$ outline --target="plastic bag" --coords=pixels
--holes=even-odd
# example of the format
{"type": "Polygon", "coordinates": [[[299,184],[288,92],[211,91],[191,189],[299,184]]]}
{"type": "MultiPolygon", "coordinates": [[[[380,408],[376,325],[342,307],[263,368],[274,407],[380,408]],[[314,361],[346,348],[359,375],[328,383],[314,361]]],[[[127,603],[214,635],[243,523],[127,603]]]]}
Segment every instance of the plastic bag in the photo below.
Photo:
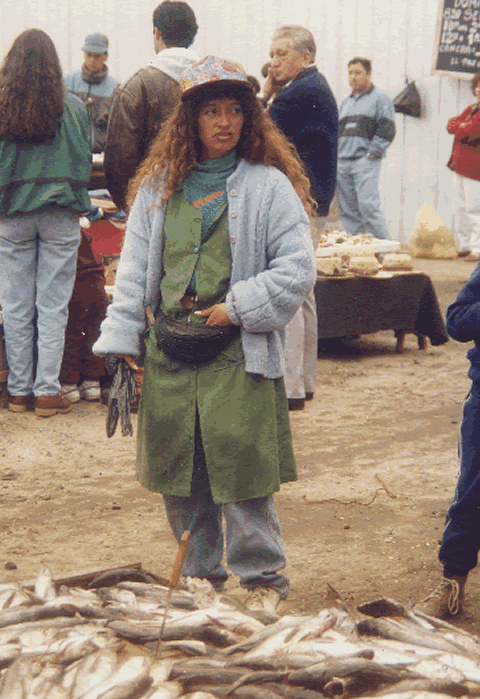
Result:
{"type": "Polygon", "coordinates": [[[402,113],[410,116],[419,117],[421,116],[421,102],[420,95],[414,81],[409,82],[407,81],[406,87],[395,97],[393,101],[396,112],[402,113]]]}

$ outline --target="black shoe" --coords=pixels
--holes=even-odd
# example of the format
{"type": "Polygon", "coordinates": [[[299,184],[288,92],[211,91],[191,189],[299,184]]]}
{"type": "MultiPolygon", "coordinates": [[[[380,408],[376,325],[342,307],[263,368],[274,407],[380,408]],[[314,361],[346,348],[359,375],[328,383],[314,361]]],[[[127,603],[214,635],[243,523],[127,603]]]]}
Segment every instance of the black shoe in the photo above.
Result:
{"type": "Polygon", "coordinates": [[[313,400],[314,396],[314,392],[306,392],[305,400],[308,401],[313,400]]]}
{"type": "Polygon", "coordinates": [[[288,403],[289,411],[298,410],[303,410],[305,407],[305,399],[303,398],[290,398],[292,399],[288,399],[288,403]]]}

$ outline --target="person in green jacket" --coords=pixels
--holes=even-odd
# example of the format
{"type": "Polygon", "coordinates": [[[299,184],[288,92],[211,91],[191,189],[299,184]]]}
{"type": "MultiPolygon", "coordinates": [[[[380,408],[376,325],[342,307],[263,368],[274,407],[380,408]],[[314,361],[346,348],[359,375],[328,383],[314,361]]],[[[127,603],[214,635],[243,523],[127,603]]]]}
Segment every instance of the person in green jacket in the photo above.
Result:
{"type": "Polygon", "coordinates": [[[76,96],[65,94],[61,67],[54,44],[46,33],[37,29],[28,29],[18,36],[7,54],[0,71],[0,157],[2,164],[0,172],[0,294],[8,368],[8,408],[14,412],[25,412],[34,396],[36,415],[46,417],[71,410],[70,402],[60,392],[59,374],[62,357],[69,302],[75,278],[77,249],[80,241],[79,217],[91,208],[87,188],[91,167],[88,118],[85,107],[76,96]]]}

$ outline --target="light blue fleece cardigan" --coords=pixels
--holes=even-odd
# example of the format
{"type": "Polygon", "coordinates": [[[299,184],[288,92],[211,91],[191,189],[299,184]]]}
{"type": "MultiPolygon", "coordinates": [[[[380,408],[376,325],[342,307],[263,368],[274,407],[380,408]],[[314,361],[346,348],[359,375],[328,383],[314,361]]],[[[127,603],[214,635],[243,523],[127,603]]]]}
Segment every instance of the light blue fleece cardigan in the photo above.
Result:
{"type": "MultiPolygon", "coordinates": [[[[260,374],[268,378],[278,378],[284,374],[283,347],[283,330],[315,283],[316,267],[308,217],[290,181],[277,168],[242,161],[227,181],[229,229],[232,263],[230,286],[226,299],[228,315],[234,324],[240,325],[247,372],[260,374]]],[[[96,354],[105,355],[109,353],[139,355],[140,337],[146,328],[145,305],[156,309],[159,302],[159,283],[162,276],[162,240],[165,210],[159,206],[159,192],[143,186],[138,193],[129,218],[126,236],[117,272],[114,297],[101,328],[101,334],[93,349],[96,354]]]]}

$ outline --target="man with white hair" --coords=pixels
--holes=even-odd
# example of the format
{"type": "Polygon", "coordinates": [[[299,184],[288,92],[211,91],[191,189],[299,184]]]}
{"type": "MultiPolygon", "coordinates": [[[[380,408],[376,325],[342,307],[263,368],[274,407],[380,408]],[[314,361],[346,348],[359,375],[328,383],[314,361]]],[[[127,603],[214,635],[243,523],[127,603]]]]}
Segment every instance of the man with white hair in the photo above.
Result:
{"type": "MultiPolygon", "coordinates": [[[[304,165],[311,184],[312,196],[317,204],[316,216],[312,221],[312,232],[314,247],[318,244],[335,190],[337,159],[338,112],[335,99],[327,81],[315,65],[316,49],[314,37],[308,29],[297,25],[286,25],[277,29],[273,36],[270,53],[271,61],[267,79],[263,88],[263,99],[269,102],[268,113],[287,138],[294,144],[304,165]]],[[[285,360],[286,364],[285,383],[290,410],[303,409],[306,401],[314,397],[318,344],[317,317],[313,290],[286,327],[285,360]]]]}

